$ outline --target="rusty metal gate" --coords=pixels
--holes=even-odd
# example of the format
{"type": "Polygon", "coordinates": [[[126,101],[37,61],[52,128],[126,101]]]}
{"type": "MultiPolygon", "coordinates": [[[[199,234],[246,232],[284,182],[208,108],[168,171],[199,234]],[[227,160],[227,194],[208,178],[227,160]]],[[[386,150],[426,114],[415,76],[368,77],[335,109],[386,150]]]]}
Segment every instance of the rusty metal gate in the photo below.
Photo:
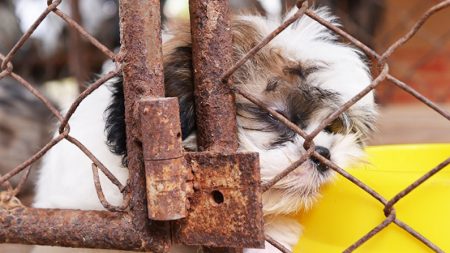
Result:
{"type": "Polygon", "coordinates": [[[218,0],[190,0],[193,47],[193,64],[195,71],[195,100],[198,120],[198,145],[201,152],[187,153],[182,149],[177,98],[164,98],[159,0],[120,0],[121,51],[115,54],[90,35],[70,17],[57,8],[62,0],[47,0],[48,7],[16,44],[6,55],[0,54],[1,64],[0,79],[10,75],[46,105],[59,121],[59,134],[35,154],[0,178],[0,185],[6,190],[1,192],[0,221],[0,243],[14,243],[159,252],[167,252],[173,242],[191,245],[205,245],[204,252],[242,252],[242,248],[263,247],[265,239],[283,252],[290,252],[281,245],[263,233],[262,194],[312,156],[355,184],[383,204],[386,219],[343,252],[351,252],[391,223],[396,224],[436,252],[444,251],[395,216],[395,203],[449,164],[450,158],[442,162],[390,200],[384,197],[315,151],[314,138],[320,131],[378,85],[384,79],[404,90],[450,121],[449,113],[389,73],[387,58],[399,47],[408,41],[432,14],[450,5],[450,0],[440,2],[427,11],[407,33],[388,48],[383,54],[379,54],[339,28],[317,16],[305,0],[297,2],[299,10],[234,64],[231,59],[231,38],[228,2],[218,0]],[[330,115],[312,133],[307,133],[249,93],[233,85],[232,76],[236,70],[281,32],[303,15],[307,15],[361,49],[378,64],[378,70],[372,83],[330,115]],[[49,13],[54,13],[117,64],[115,70],[104,75],[81,93],[64,116],[31,84],[15,73],[11,62],[14,56],[49,13]],[[95,187],[100,201],[107,211],[93,211],[38,209],[22,206],[16,197],[27,177],[31,165],[64,138],[72,143],[91,159],[95,187]],[[121,73],[124,77],[129,178],[127,185],[122,185],[108,169],[81,143],[70,135],[69,120],[82,100],[107,81],[121,73]],[[304,146],[307,151],[302,157],[268,182],[260,184],[258,153],[237,153],[238,144],[235,114],[234,93],[238,93],[270,114],[305,139],[304,146]],[[123,206],[113,206],[104,198],[99,181],[99,169],[120,189],[124,197],[123,206]],[[28,172],[15,188],[8,180],[22,171],[28,172]],[[216,17],[213,21],[208,18],[212,11],[216,17]]]}

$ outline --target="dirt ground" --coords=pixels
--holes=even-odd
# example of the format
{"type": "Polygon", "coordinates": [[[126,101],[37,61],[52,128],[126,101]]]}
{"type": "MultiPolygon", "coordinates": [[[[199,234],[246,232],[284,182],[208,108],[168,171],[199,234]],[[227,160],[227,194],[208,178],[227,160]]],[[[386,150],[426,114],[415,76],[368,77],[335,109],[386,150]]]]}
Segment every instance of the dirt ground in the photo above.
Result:
{"type": "MultiPolygon", "coordinates": [[[[450,122],[436,112],[424,105],[394,105],[396,106],[382,107],[380,109],[377,133],[374,135],[370,145],[394,144],[411,143],[450,143],[450,122]]],[[[0,245],[0,253],[29,253],[31,250],[31,246],[5,245],[0,245]]],[[[58,252],[62,253],[67,252],[63,249],[53,248],[52,252],[58,252]]],[[[75,252],[86,253],[95,251],[89,250],[84,250],[80,249],[75,252]]],[[[450,111],[450,104],[442,106],[448,111],[450,111]]],[[[41,252],[47,252],[46,250],[41,252]]]]}

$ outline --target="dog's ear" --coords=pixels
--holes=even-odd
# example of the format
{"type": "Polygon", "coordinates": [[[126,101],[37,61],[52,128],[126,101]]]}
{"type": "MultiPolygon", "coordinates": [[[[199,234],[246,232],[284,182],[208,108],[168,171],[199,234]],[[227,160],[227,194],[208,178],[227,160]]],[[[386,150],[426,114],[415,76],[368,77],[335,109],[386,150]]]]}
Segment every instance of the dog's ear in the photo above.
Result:
{"type": "Polygon", "coordinates": [[[350,116],[352,125],[351,126],[351,131],[355,133],[358,138],[358,142],[361,144],[366,145],[372,134],[376,132],[376,128],[377,108],[375,104],[371,106],[354,106],[347,112],[350,116]]]}
{"type": "Polygon", "coordinates": [[[107,139],[106,143],[112,153],[122,156],[122,163],[126,168],[127,164],[126,134],[125,121],[125,113],[124,98],[123,83],[123,79],[120,75],[120,77],[113,79],[109,81],[110,85],[108,88],[110,88],[112,93],[111,101],[104,113],[105,121],[105,130],[107,139]]]}
{"type": "MultiPolygon", "coordinates": [[[[189,30],[185,31],[178,30],[174,37],[164,44],[163,50],[165,93],[165,97],[177,97],[179,101],[180,115],[183,139],[187,138],[195,129],[196,125],[195,120],[195,113],[193,92],[192,57],[192,50],[189,30]]],[[[123,157],[123,163],[125,167],[127,154],[126,145],[125,112],[124,103],[123,82],[121,77],[114,80],[111,86],[112,92],[112,100],[105,112],[106,125],[105,129],[107,137],[107,144],[112,152],[123,157]]]]}
{"type": "Polygon", "coordinates": [[[164,48],[164,71],[165,93],[166,97],[177,97],[179,102],[180,116],[182,132],[182,138],[185,139],[194,131],[196,126],[195,119],[195,114],[193,90],[193,69],[191,60],[192,58],[192,48],[190,42],[181,44],[179,40],[175,43],[170,43],[170,40],[164,48]],[[176,44],[176,47],[170,48],[175,45],[176,44]]]}

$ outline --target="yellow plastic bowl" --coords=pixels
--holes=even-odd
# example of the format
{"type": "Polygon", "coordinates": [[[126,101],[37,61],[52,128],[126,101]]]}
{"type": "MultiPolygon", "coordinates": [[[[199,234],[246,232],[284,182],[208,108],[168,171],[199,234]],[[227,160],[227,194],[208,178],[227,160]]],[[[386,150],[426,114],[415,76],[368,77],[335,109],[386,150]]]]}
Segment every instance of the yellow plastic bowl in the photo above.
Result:
{"type": "MultiPolygon", "coordinates": [[[[304,228],[304,232],[293,252],[300,253],[326,253],[341,252],[351,245],[384,220],[383,205],[361,189],[340,175],[337,180],[323,187],[322,197],[312,209],[296,216],[304,228]]],[[[447,159],[450,155],[450,144],[421,144],[419,145],[397,145],[370,147],[367,150],[369,163],[360,167],[346,170],[389,200],[394,196],[428,171],[447,159]]],[[[447,166],[395,204],[397,218],[404,222],[427,238],[446,252],[450,252],[450,166],[447,166]]],[[[433,252],[419,241],[395,224],[391,224],[360,247],[354,252],[374,253],[421,252],[433,252]]]]}

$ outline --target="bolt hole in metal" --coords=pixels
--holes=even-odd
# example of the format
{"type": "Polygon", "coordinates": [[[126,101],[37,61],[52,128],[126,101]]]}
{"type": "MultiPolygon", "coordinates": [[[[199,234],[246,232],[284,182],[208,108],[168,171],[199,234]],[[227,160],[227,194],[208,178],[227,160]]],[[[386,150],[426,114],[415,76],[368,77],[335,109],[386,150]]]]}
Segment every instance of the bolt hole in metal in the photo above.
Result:
{"type": "Polygon", "coordinates": [[[224,201],[224,196],[219,190],[215,190],[211,192],[211,194],[213,201],[217,204],[222,204],[224,201]]]}

